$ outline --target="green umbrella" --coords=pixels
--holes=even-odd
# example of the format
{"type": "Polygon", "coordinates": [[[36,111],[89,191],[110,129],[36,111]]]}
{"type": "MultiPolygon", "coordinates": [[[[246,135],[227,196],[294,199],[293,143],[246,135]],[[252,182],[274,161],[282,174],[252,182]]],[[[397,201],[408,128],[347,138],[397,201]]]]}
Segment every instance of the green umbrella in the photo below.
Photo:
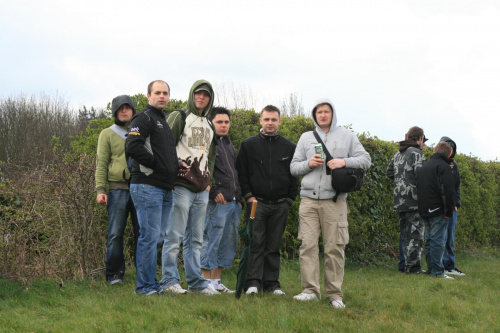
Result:
{"type": "Polygon", "coordinates": [[[240,230],[239,233],[244,243],[244,246],[242,250],[240,255],[240,259],[237,276],[236,291],[236,298],[239,299],[242,293],[245,284],[250,263],[251,244],[253,236],[253,221],[255,217],[255,213],[257,206],[258,201],[252,201],[252,207],[250,217],[245,227],[240,230]]]}

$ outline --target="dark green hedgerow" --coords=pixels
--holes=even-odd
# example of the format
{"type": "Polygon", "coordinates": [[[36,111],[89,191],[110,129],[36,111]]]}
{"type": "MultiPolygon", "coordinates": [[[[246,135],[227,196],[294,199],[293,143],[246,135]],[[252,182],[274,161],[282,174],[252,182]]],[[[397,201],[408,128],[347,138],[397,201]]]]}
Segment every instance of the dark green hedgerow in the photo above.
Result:
{"type": "MultiPolygon", "coordinates": [[[[91,120],[86,132],[74,138],[71,152],[56,146],[56,157],[50,163],[27,169],[19,169],[7,179],[0,179],[0,276],[29,279],[34,277],[47,276],[53,278],[80,278],[102,272],[104,266],[107,220],[105,208],[95,203],[93,176],[95,169],[95,153],[98,136],[101,130],[112,124],[112,119],[91,120]]],[[[345,253],[349,260],[367,264],[375,264],[382,259],[397,258],[398,234],[398,219],[392,208],[392,183],[385,175],[387,165],[397,149],[397,143],[384,141],[367,133],[357,135],[372,159],[372,166],[367,172],[363,188],[359,192],[350,193],[348,199],[350,211],[349,220],[350,242],[345,253]]],[[[462,176],[462,206],[459,213],[456,235],[456,247],[460,249],[471,249],[483,247],[498,247],[500,243],[500,191],[499,186],[500,166],[498,162],[484,162],[475,157],[458,154],[456,158],[462,176]]],[[[230,137],[236,149],[244,139],[257,133],[259,129],[259,114],[253,111],[237,110],[232,113],[230,137]]],[[[297,258],[300,243],[297,239],[299,197],[291,208],[282,244],[283,258],[297,258]]],[[[311,118],[301,116],[284,117],[280,129],[281,135],[296,143],[302,133],[314,128],[311,118]]],[[[127,228],[126,241],[127,260],[131,263],[131,231],[127,228]]],[[[171,109],[177,109],[183,105],[183,101],[175,101],[171,109]]],[[[134,96],[140,105],[146,102],[139,96],[134,96]]],[[[426,147],[425,153],[428,158],[433,152],[426,147]]]]}

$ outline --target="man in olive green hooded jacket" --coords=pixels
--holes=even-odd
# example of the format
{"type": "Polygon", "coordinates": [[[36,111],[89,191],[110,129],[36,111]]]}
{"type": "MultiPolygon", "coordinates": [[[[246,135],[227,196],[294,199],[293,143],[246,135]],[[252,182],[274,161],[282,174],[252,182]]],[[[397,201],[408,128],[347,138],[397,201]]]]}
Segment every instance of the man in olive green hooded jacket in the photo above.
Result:
{"type": "Polygon", "coordinates": [[[204,224],[210,189],[213,180],[212,176],[215,162],[216,150],[213,125],[208,118],[213,106],[214,93],[211,84],[204,80],[198,80],[192,86],[187,105],[184,109],[185,119],[180,111],[172,111],[167,120],[176,141],[177,156],[189,165],[189,171],[185,173],[179,173],[175,181],[172,207],[168,221],[162,255],[162,279],[160,283],[163,289],[169,292],[183,294],[188,292],[179,285],[180,280],[177,265],[180,244],[183,240],[183,256],[187,282],[189,290],[207,295],[219,294],[215,289],[202,275],[200,257],[203,240],[204,224]]]}

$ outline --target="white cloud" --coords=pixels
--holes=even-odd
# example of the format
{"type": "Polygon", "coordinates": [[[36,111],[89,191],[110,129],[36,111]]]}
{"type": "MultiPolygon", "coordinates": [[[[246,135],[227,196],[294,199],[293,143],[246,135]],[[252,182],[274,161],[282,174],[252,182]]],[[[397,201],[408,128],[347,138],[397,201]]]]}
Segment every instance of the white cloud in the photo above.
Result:
{"type": "Polygon", "coordinates": [[[158,78],[167,80],[171,86],[173,98],[186,99],[191,84],[202,77],[213,82],[229,82],[246,87],[256,96],[257,109],[270,102],[278,104],[279,100],[294,92],[300,96],[307,111],[318,97],[329,97],[336,103],[340,124],[351,124],[357,132],[367,131],[385,140],[399,140],[410,126],[420,125],[434,144],[444,134],[456,139],[460,151],[488,159],[500,158],[500,148],[490,140],[499,122],[500,38],[500,4],[496,1],[399,1],[395,0],[311,1],[271,1],[257,0],[252,2],[187,0],[174,3],[155,0],[147,1],[88,0],[84,2],[54,0],[18,0],[0,4],[0,11],[4,14],[0,23],[0,68],[3,78],[0,87],[1,95],[58,91],[69,97],[72,105],[104,107],[115,95],[145,93],[148,82],[158,78]]]}

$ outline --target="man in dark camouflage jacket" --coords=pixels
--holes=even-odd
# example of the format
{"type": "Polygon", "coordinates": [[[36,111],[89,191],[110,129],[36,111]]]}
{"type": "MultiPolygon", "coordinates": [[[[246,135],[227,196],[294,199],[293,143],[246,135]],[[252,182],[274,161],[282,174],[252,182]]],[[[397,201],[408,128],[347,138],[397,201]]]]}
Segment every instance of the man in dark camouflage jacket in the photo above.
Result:
{"type": "Polygon", "coordinates": [[[394,181],[394,209],[399,214],[400,228],[400,235],[402,242],[402,248],[405,261],[404,273],[419,273],[422,271],[420,262],[422,249],[424,240],[424,224],[418,212],[416,180],[418,169],[422,167],[422,163],[425,159],[422,149],[425,145],[426,138],[422,129],[416,126],[409,129],[404,141],[399,142],[399,149],[391,161],[387,169],[387,176],[394,181]]]}

